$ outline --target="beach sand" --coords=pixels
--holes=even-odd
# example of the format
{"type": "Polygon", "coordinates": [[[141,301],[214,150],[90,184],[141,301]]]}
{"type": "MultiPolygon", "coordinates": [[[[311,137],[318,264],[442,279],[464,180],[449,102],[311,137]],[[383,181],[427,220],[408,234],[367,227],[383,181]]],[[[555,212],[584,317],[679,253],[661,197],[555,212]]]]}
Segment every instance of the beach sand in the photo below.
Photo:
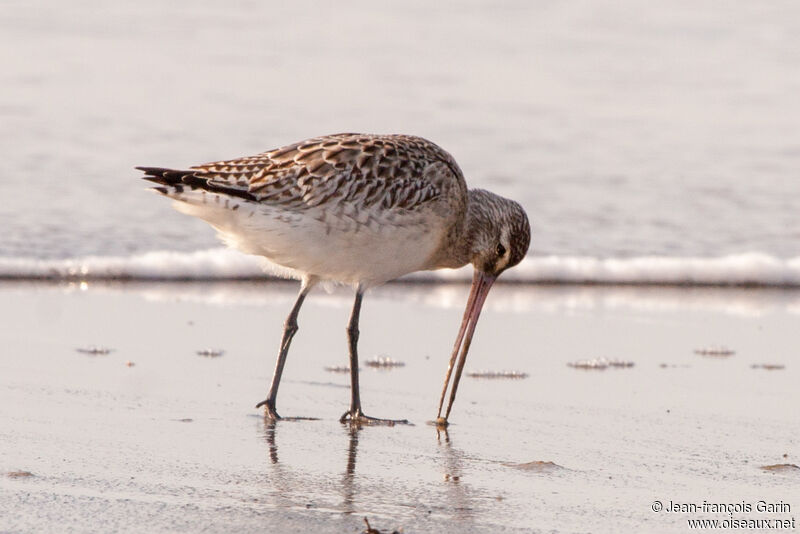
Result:
{"type": "Polygon", "coordinates": [[[467,285],[392,284],[367,293],[361,321],[362,401],[367,415],[409,419],[414,425],[351,430],[337,421],[349,405],[349,376],[324,369],[347,364],[345,327],[352,298],[346,289],[313,292],[303,308],[278,399],[278,411],[285,416],[316,417],[320,420],[268,423],[254,405],[265,396],[284,320],[297,288],[291,283],[7,284],[0,287],[0,532],[362,532],[365,516],[381,532],[667,532],[687,530],[687,519],[730,518],[728,513],[653,512],[654,503],[787,503],[789,513],[732,513],[735,519],[789,519],[800,515],[800,470],[791,467],[765,470],[763,466],[800,463],[797,409],[800,404],[799,292],[771,290],[496,286],[488,299],[466,367],[468,371],[518,371],[530,375],[522,380],[463,378],[447,433],[432,427],[447,361],[468,293],[467,285]],[[583,370],[567,364],[597,358],[634,362],[632,367],[583,370]],[[363,362],[381,355],[406,363],[394,369],[372,369],[363,362]],[[722,344],[736,351],[728,357],[700,356],[694,350],[722,344]],[[104,356],[77,352],[93,344],[114,349],[104,356]],[[196,354],[203,349],[225,350],[219,358],[196,354]],[[785,366],[781,369],[753,368],[764,364],[785,366]]]}

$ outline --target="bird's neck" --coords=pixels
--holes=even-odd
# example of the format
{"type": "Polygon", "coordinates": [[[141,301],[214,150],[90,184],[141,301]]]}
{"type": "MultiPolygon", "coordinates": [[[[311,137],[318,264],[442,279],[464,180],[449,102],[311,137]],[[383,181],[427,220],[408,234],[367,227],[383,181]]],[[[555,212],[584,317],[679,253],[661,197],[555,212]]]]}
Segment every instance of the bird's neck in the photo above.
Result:
{"type": "Polygon", "coordinates": [[[472,189],[468,191],[466,206],[448,230],[443,240],[443,245],[432,260],[431,269],[448,268],[459,268],[471,262],[477,249],[476,245],[480,238],[480,229],[484,227],[486,215],[481,208],[480,197],[488,193],[481,190],[472,189]]]}

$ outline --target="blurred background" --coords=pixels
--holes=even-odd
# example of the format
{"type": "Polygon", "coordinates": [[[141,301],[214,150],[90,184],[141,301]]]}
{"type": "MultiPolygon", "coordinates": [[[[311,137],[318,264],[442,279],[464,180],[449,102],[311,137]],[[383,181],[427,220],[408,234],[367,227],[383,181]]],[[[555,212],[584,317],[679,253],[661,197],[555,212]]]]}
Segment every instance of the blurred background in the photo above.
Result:
{"type": "Polygon", "coordinates": [[[483,187],[520,201],[528,211],[534,230],[532,256],[713,258],[730,254],[759,253],[781,260],[797,256],[800,240],[800,5],[795,2],[624,1],[383,2],[134,1],[5,1],[0,12],[0,258],[52,259],[134,255],[155,250],[185,252],[220,247],[210,226],[172,211],[167,200],[146,193],[134,165],[181,166],[252,154],[313,136],[344,131],[417,134],[438,143],[456,157],[471,187],[483,187]]]}

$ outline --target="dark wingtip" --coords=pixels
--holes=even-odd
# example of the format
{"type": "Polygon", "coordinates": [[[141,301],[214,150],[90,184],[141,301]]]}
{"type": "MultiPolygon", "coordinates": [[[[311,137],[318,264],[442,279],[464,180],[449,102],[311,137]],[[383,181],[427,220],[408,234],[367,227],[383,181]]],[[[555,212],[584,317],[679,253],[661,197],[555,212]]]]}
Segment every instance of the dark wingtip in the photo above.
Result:
{"type": "Polygon", "coordinates": [[[140,166],[136,166],[134,169],[142,171],[149,175],[161,175],[170,170],[170,169],[155,167],[140,166]]]}
{"type": "MultiPolygon", "coordinates": [[[[223,183],[216,183],[210,182],[208,178],[198,176],[197,171],[178,170],[172,169],[155,167],[137,166],[136,169],[145,172],[143,179],[162,185],[169,186],[170,189],[174,189],[176,193],[182,193],[184,186],[189,186],[192,190],[199,189],[211,192],[218,193],[251,201],[255,201],[256,197],[247,190],[236,186],[227,185],[223,183]]],[[[153,189],[167,195],[166,188],[157,187],[153,189]]]]}
{"type": "Polygon", "coordinates": [[[168,185],[180,184],[184,177],[193,175],[192,171],[186,171],[155,167],[137,166],[136,169],[144,172],[146,174],[142,178],[153,182],[168,185]]]}

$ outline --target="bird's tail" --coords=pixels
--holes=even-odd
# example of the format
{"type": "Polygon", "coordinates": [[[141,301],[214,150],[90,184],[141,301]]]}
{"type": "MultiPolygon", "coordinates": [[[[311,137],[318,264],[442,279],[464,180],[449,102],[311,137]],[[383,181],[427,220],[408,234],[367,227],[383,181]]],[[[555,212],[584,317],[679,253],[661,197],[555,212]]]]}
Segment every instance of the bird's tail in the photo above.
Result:
{"type": "Polygon", "coordinates": [[[135,168],[144,172],[143,179],[159,184],[151,189],[173,199],[191,202],[193,195],[187,194],[192,192],[207,193],[213,193],[222,197],[230,197],[247,200],[256,200],[255,196],[250,193],[244,188],[227,183],[216,181],[194,170],[179,170],[156,167],[145,167],[141,166],[135,168]]]}

